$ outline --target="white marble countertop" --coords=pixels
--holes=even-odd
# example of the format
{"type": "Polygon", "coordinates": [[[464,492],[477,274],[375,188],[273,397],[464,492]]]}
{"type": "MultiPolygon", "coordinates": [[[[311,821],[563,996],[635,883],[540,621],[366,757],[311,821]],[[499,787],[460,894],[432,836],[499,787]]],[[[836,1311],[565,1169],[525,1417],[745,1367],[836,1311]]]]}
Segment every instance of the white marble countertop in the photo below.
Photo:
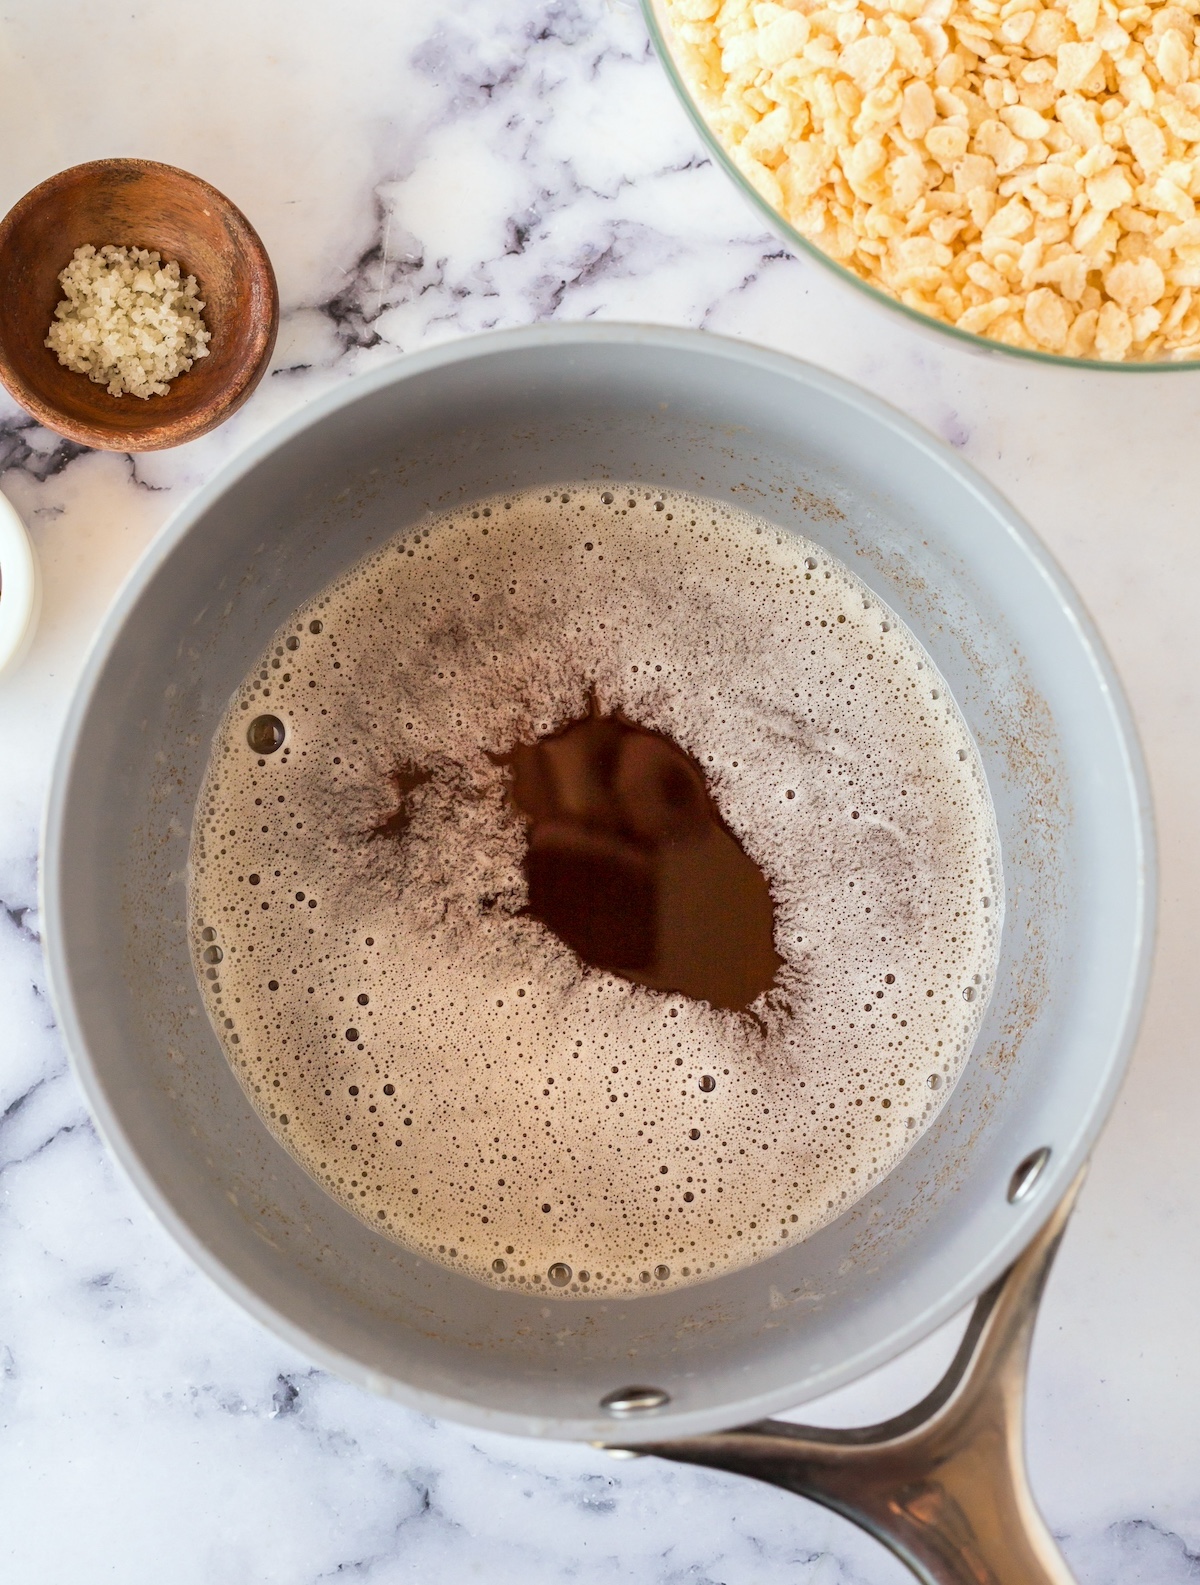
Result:
{"type": "MultiPolygon", "coordinates": [[[[74,162],[115,153],[159,158],[198,172],[229,194],[258,226],[278,270],[284,319],[273,370],[245,410],[216,434],[174,452],[137,457],[80,453],[0,398],[0,486],[29,522],[45,570],[44,622],[25,667],[0,687],[0,1576],[20,1585],[358,1581],[632,1582],[636,1585],[896,1585],[908,1575],[880,1548],[819,1508],[751,1482],[643,1461],[619,1464],[588,1448],[508,1440],[427,1421],[315,1371],[216,1292],[155,1226],[99,1143],[70,1074],[46,996],[36,905],[37,827],[58,726],[85,649],[112,594],[161,524],[226,458],[279,416],[357,371],[442,338],[544,318],[629,318],[698,326],[770,344],[832,368],[895,403],[968,456],[1024,512],[1072,576],[1106,636],[1133,702],[1153,776],[1163,861],[1160,946],[1143,1039],[1050,1284],[1037,1337],[1030,1389],[1030,1460],[1038,1498],[1085,1585],[1171,1585],[1200,1578],[1200,1045],[1195,1001],[1200,855],[1196,589],[1200,589],[1200,374],[1087,374],[968,354],[851,299],[812,265],[788,258],[705,158],[649,49],[638,12],[621,0],[211,0],[195,14],[163,1],[17,0],[0,8],[0,214],[36,181],[74,162]]],[[[903,1407],[928,1385],[953,1341],[942,1335],[826,1408],[843,1421],[903,1407]]]]}

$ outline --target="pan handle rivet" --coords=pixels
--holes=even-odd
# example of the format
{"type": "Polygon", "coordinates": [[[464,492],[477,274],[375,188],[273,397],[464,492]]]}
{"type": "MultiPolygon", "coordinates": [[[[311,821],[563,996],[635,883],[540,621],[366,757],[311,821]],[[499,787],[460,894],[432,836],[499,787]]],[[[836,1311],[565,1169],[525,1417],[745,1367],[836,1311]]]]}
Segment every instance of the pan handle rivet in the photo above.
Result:
{"type": "Polygon", "coordinates": [[[1032,1192],[1042,1175],[1051,1155],[1051,1147],[1041,1147],[1024,1158],[1014,1171],[1008,1185],[1007,1196],[1009,1203],[1015,1204],[1027,1198],[1032,1192]]]}
{"type": "Polygon", "coordinates": [[[600,1407],[615,1417],[622,1418],[637,1415],[658,1409],[670,1402],[670,1396],[665,1390],[644,1386],[628,1386],[612,1391],[600,1400],[600,1407]]]}

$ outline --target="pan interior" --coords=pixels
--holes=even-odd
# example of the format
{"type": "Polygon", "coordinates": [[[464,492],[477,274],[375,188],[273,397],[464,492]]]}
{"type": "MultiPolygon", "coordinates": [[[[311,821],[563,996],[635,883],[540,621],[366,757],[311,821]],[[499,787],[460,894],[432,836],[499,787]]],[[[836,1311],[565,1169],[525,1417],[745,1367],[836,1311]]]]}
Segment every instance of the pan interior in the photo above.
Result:
{"type": "Polygon", "coordinates": [[[68,729],[48,825],[46,881],[54,987],[73,1053],[102,1127],[150,1202],[201,1262],[248,1307],[330,1367],[428,1410],[500,1429],[593,1439],[612,1430],[599,1399],[633,1381],[663,1389],[671,1401],[632,1436],[674,1434],[733,1424],[829,1390],[914,1342],[998,1273],[1049,1210],[1099,1128],[1127,1051],[1144,975],[1146,854],[1139,772],[1111,677],[1082,617],[1025,529],[968,471],[905,422],[836,379],[767,353],[685,333],[599,327],[512,333],[428,354],[337,393],[257,446],[172,525],[118,604],[86,677],[68,729]],[[203,1013],[189,958],[184,872],[193,810],[215,725],[250,662],[288,614],[354,561],[427,513],[498,492],[563,481],[620,479],[726,499],[827,546],[907,621],[946,677],[979,746],[996,806],[1009,904],[996,988],[970,1064],[944,1112],[899,1166],[846,1216],[794,1249],[701,1286],[636,1299],[545,1304],[534,1295],[491,1290],[380,1237],[333,1202],[274,1141],[245,1100],[203,1013]],[[1037,1194],[1013,1207],[1005,1192],[1016,1163],[1044,1144],[1053,1152],[1037,1194]]]}

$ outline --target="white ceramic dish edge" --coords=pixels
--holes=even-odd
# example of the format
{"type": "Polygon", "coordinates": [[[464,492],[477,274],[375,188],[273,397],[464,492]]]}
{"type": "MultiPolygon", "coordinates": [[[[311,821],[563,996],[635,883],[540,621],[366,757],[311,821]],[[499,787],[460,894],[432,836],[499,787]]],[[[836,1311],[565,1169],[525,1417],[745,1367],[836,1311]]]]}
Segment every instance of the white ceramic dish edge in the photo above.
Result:
{"type": "Polygon", "coordinates": [[[0,491],[0,677],[15,671],[27,654],[37,627],[42,595],[39,563],[22,518],[4,494],[0,491]]]}

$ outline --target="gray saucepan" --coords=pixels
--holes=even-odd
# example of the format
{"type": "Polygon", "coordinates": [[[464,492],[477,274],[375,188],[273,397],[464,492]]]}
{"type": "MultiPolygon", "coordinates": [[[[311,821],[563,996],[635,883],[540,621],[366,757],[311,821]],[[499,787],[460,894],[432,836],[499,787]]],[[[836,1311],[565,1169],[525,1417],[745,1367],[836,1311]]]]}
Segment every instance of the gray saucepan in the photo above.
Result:
{"type": "Polygon", "coordinates": [[[672,1447],[826,1393],[893,1357],[997,1282],[1045,1226],[1075,1180],[1113,1100],[1135,1033],[1149,966],[1153,881],[1149,802],[1139,752],[1114,672],[1078,599],[1027,526],[965,462],[894,411],[832,375],[760,348],[693,332],[624,325],[542,326],[464,340],[402,359],[333,390],[239,454],[159,535],[110,610],[71,707],[53,781],[45,834],[44,900],[52,989],[77,1072],[105,1138],[155,1212],[195,1261],[248,1310],[323,1366],[428,1413],[511,1433],[672,1447]],[[693,1288],[621,1301],[557,1301],[489,1289],[380,1237],[330,1199],[264,1129],[227,1064],[201,1005],[185,939],[186,862],[194,802],[217,721],[249,664],[290,611],[374,545],[432,509],[500,490],[588,478],[687,488],[759,511],[840,555],[919,635],[949,682],[977,740],[993,792],[1002,842],[1007,904],[999,977],[976,1048],[946,1108],[895,1170],[837,1222],[788,1252],[693,1288]]]}

